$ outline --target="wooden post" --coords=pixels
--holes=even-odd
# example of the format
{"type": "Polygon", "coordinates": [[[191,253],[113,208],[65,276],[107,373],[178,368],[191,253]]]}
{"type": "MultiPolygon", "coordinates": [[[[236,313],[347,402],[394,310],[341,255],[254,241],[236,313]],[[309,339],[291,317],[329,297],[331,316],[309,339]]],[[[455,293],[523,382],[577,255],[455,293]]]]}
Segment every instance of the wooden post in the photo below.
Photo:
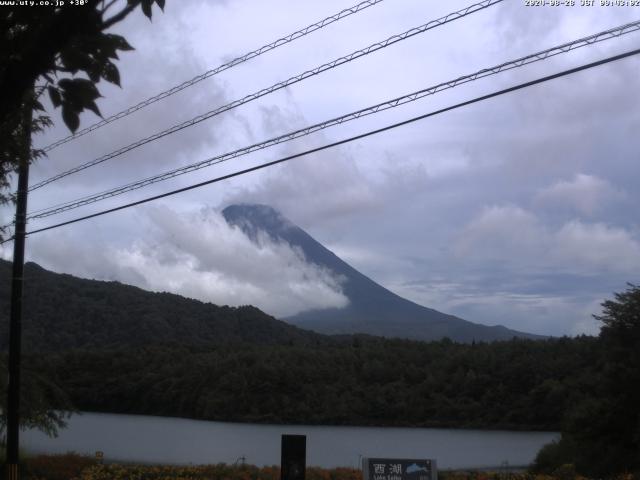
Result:
{"type": "Polygon", "coordinates": [[[31,100],[32,91],[23,104],[24,109],[22,131],[24,143],[21,156],[18,160],[18,185],[17,189],[12,276],[11,299],[9,334],[8,382],[7,405],[7,435],[6,452],[7,472],[9,480],[19,480],[19,435],[20,413],[20,377],[23,282],[25,241],[29,164],[31,153],[31,129],[32,113],[31,100]]]}

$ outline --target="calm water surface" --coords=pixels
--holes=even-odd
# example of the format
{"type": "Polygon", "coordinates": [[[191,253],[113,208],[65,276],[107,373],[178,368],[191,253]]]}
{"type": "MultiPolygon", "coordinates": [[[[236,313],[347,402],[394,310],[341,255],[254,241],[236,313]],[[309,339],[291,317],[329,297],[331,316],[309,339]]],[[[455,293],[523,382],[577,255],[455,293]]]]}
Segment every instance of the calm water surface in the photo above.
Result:
{"type": "Polygon", "coordinates": [[[21,446],[30,452],[43,453],[61,453],[72,451],[91,454],[102,450],[106,461],[128,461],[181,464],[232,463],[245,456],[247,463],[258,465],[278,465],[280,461],[280,440],[282,434],[305,434],[307,438],[307,465],[330,467],[342,466],[358,467],[360,457],[436,458],[439,468],[475,468],[500,466],[505,461],[511,466],[522,466],[531,463],[540,447],[558,437],[558,433],[407,428],[261,425],[214,422],[146,416],[86,413],[73,416],[57,438],[51,439],[36,431],[22,432],[21,446]]]}

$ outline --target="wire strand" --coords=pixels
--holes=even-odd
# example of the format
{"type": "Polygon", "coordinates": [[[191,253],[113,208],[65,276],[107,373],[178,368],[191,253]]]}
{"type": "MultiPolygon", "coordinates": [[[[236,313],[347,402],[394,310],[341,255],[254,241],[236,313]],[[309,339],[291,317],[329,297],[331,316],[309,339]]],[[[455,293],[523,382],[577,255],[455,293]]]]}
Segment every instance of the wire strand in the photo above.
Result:
{"type": "Polygon", "coordinates": [[[322,20],[274,41],[259,48],[236,58],[219,66],[156,95],[148,98],[128,108],[99,121],[81,130],[50,144],[43,148],[43,152],[48,152],[59,146],[85,135],[117,120],[118,120],[161,100],[175,94],[204,80],[261,55],[325,27],[342,19],[379,3],[384,0],[367,0],[343,10],[322,20]]]}
{"type": "Polygon", "coordinates": [[[34,219],[47,217],[113,197],[204,168],[224,162],[282,143],[314,133],[321,130],[406,104],[447,89],[495,74],[517,68],[586,46],[609,39],[640,30],[640,20],[639,20],[538,52],[466,75],[396,98],[310,126],[245,147],[209,158],[199,162],[175,169],[92,195],[30,212],[27,218],[34,219]]]}
{"type": "MultiPolygon", "coordinates": [[[[202,182],[130,203],[73,219],[46,227],[30,231],[26,235],[31,235],[104,215],[198,188],[282,163],[301,157],[371,136],[431,117],[456,109],[509,93],[589,69],[636,55],[640,53],[640,48],[586,64],[554,74],[539,78],[488,94],[415,117],[374,130],[292,155],[202,182]]],[[[11,240],[7,239],[4,243],[11,240]]]]}
{"type": "Polygon", "coordinates": [[[499,3],[504,0],[485,0],[435,20],[393,36],[330,62],[292,77],[239,99],[147,137],[137,141],[129,145],[37,183],[30,187],[30,192],[58,180],[104,162],[128,152],[134,149],[194,125],[244,104],[252,101],[321,73],[332,69],[374,52],[432,29],[464,17],[499,3]]]}

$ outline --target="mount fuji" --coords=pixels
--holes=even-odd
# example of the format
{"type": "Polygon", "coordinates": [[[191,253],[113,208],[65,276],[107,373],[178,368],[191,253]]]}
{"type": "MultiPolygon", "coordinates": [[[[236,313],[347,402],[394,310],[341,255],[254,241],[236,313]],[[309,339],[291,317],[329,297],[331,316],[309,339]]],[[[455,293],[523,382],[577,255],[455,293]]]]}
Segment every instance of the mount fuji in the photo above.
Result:
{"type": "Polygon", "coordinates": [[[490,326],[474,323],[418,304],[396,295],[352,267],[274,209],[266,205],[250,204],[229,205],[222,213],[228,224],[238,227],[256,243],[261,232],[277,242],[285,242],[303,253],[306,261],[329,271],[338,278],[342,279],[342,292],[349,300],[346,307],[309,310],[281,320],[299,327],[326,334],[348,334],[361,333],[386,337],[430,341],[445,338],[460,342],[508,340],[514,337],[536,339],[543,337],[514,330],[498,325],[490,326]]]}

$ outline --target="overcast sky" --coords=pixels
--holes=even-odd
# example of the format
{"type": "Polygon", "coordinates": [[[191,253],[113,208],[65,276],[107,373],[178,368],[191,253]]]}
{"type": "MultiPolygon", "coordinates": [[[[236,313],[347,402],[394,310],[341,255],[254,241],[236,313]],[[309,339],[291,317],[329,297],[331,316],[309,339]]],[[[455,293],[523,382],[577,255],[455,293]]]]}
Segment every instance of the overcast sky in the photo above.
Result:
{"type": "MultiPolygon", "coordinates": [[[[460,109],[282,165],[125,211],[35,235],[27,240],[27,257],[49,269],[89,278],[117,280],[153,290],[168,291],[220,304],[253,304],[278,317],[313,308],[346,305],[338,278],[305,262],[300,253],[264,240],[259,248],[222,220],[219,211],[230,203],[256,202],[271,205],[357,269],[394,292],[423,305],[476,322],[551,335],[597,333],[598,325],[590,316],[600,311],[599,303],[640,280],[639,174],[640,130],[639,59],[635,57],[460,109]]],[[[526,7],[523,0],[508,1],[412,38],[238,108],[37,191],[30,196],[30,210],[47,207],[197,161],[640,18],[639,7],[526,7]]],[[[105,116],[356,3],[352,0],[297,1],[274,0],[168,0],[164,14],[156,10],[151,23],[139,11],[116,28],[137,50],[121,54],[122,89],[101,83],[100,107],[105,116]]],[[[459,1],[385,0],[380,4],[201,83],[157,104],[54,150],[32,168],[31,184],[302,72],[471,4],[459,1]]],[[[30,228],[38,228],[341,139],[519,83],[638,47],[640,33],[635,33],[464,85],[422,100],[66,214],[32,222],[30,228]]],[[[52,114],[57,125],[36,141],[43,146],[68,134],[57,112],[52,114]]],[[[90,112],[82,117],[81,127],[98,120],[90,112]]],[[[11,220],[10,209],[3,209],[2,221],[11,220]]],[[[5,245],[0,254],[9,259],[12,251],[5,245]]]]}

